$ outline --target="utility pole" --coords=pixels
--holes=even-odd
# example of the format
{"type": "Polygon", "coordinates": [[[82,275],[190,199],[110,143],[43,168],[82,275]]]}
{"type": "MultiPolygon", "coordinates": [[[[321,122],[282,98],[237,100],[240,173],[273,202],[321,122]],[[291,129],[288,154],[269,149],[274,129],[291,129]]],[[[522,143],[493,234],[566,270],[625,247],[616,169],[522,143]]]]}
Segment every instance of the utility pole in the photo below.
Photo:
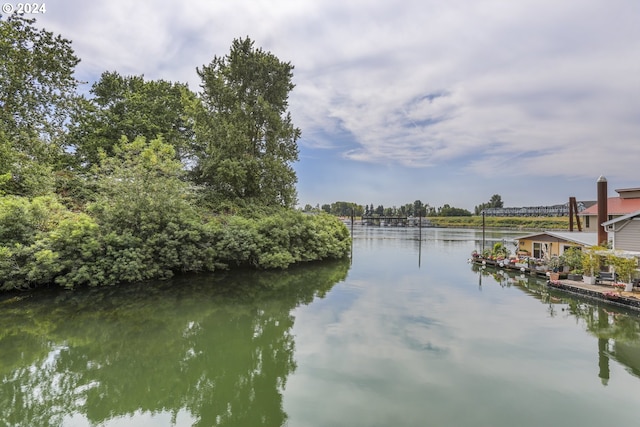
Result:
{"type": "Polygon", "coordinates": [[[485,246],[485,212],[483,209],[482,214],[482,250],[481,254],[484,254],[485,246]]]}

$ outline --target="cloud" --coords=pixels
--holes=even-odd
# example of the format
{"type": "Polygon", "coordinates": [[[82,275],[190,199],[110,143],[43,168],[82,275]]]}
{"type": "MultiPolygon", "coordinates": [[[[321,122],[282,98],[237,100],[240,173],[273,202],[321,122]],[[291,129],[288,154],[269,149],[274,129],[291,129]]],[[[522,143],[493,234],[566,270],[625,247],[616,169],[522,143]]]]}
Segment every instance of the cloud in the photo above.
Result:
{"type": "MultiPolygon", "coordinates": [[[[344,152],[349,159],[383,163],[394,162],[409,166],[429,166],[463,157],[472,152],[479,153],[480,161],[470,163],[469,171],[475,171],[484,157],[516,157],[528,173],[548,173],[549,168],[563,174],[556,154],[584,151],[615,136],[626,148],[635,142],[631,112],[639,112],[638,104],[628,96],[629,91],[639,91],[633,70],[638,68],[637,42],[623,39],[613,26],[619,10],[598,8],[593,4],[572,3],[557,9],[549,3],[524,3],[504,9],[491,2],[482,3],[484,7],[458,12],[459,2],[421,22],[419,17],[430,5],[408,7],[406,14],[387,17],[398,30],[396,34],[372,32],[370,26],[358,27],[370,42],[366,47],[341,35],[341,41],[359,49],[345,47],[334,56],[334,66],[324,65],[332,73],[325,75],[316,73],[314,92],[324,93],[323,102],[315,103],[313,116],[329,118],[340,123],[339,127],[352,134],[359,147],[344,152]],[[418,93],[442,92],[448,95],[421,105],[412,103],[418,93]],[[536,169],[540,157],[550,162],[548,168],[536,169]],[[421,39],[411,33],[422,33],[417,27],[425,27],[421,39]],[[341,60],[340,52],[346,52],[349,60],[341,60]]],[[[628,36],[639,33],[626,27],[622,33],[628,36]]],[[[322,122],[316,118],[311,125],[322,126],[322,122]]],[[[593,160],[584,164],[585,169],[593,164],[593,160]]],[[[618,154],[605,154],[604,160],[618,154]]]]}

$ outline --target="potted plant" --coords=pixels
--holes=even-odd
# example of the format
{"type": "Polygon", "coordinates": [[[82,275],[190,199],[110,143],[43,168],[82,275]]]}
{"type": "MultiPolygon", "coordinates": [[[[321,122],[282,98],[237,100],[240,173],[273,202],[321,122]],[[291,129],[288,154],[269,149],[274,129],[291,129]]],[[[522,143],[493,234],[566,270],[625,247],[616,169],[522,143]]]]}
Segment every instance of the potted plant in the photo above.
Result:
{"type": "Polygon", "coordinates": [[[584,254],[582,258],[583,280],[585,284],[596,284],[596,273],[600,267],[600,262],[599,255],[596,254],[594,250],[590,250],[584,254]]]}
{"type": "Polygon", "coordinates": [[[621,279],[624,284],[624,290],[630,293],[633,289],[633,277],[632,277],[635,272],[638,265],[638,262],[636,258],[625,258],[617,256],[612,256],[610,259],[614,267],[614,270],[621,279]]]}
{"type": "Polygon", "coordinates": [[[560,276],[561,260],[558,256],[552,256],[548,263],[549,272],[549,276],[550,280],[555,281],[559,280],[560,276]]]}
{"type": "Polygon", "coordinates": [[[583,279],[582,270],[580,269],[573,269],[572,271],[571,269],[567,277],[568,280],[577,281],[582,281],[583,279]]]}
{"type": "Polygon", "coordinates": [[[563,264],[569,268],[569,273],[567,279],[575,281],[582,281],[582,263],[583,253],[580,247],[573,247],[566,250],[561,256],[563,264]]]}
{"type": "Polygon", "coordinates": [[[500,260],[504,259],[509,257],[510,253],[508,249],[501,242],[496,242],[498,243],[495,243],[492,249],[492,254],[495,259],[500,260]]]}

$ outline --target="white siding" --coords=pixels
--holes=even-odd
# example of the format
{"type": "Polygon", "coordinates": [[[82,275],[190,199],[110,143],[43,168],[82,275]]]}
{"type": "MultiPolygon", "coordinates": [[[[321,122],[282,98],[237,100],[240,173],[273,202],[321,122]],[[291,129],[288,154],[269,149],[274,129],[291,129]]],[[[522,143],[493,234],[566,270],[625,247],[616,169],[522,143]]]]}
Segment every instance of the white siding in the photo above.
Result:
{"type": "Polygon", "coordinates": [[[634,251],[640,251],[640,220],[632,220],[625,226],[619,231],[615,233],[615,249],[621,250],[634,251]]]}

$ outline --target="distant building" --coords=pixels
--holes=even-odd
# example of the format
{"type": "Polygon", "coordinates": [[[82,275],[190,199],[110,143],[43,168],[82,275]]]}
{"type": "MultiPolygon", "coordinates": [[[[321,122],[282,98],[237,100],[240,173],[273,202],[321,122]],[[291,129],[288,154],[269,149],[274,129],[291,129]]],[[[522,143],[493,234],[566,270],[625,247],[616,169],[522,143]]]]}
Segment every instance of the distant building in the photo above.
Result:
{"type": "Polygon", "coordinates": [[[622,251],[631,256],[640,257],[640,188],[617,189],[618,197],[607,197],[607,180],[602,175],[597,182],[597,202],[581,202],[585,208],[581,210],[579,203],[578,215],[581,219],[582,231],[578,232],[565,232],[547,231],[531,234],[518,238],[518,251],[540,259],[548,259],[553,256],[560,256],[568,249],[573,246],[584,248],[598,245],[609,244],[614,251],[622,251]]]}
{"type": "MultiPolygon", "coordinates": [[[[514,217],[552,217],[569,216],[569,203],[564,204],[544,206],[518,207],[488,208],[483,210],[486,216],[514,217]]],[[[577,209],[580,213],[596,203],[592,201],[582,201],[577,203],[577,209]]]]}

